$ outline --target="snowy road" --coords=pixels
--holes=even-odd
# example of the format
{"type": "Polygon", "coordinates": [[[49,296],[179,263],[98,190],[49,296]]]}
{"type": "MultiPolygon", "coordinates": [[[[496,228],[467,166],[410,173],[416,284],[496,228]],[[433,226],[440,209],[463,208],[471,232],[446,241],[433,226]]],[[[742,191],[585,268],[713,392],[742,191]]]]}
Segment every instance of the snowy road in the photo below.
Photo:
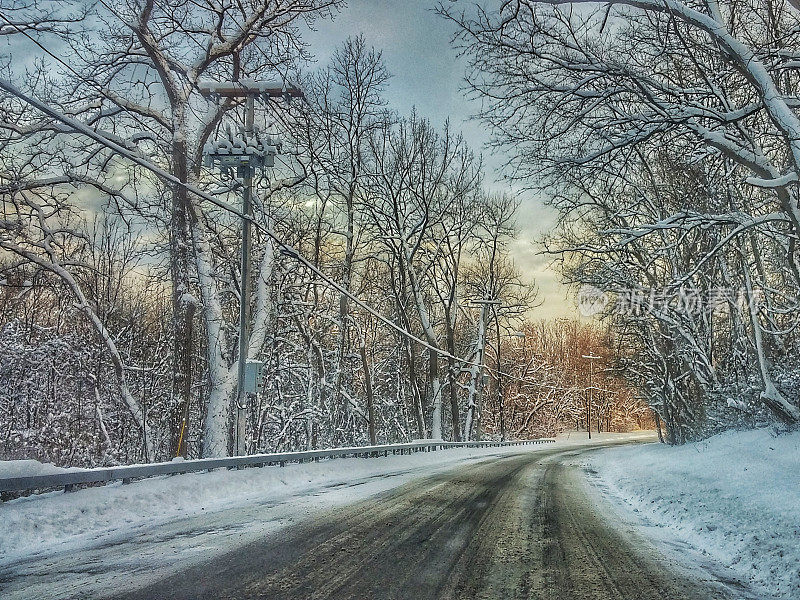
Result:
{"type": "MultiPolygon", "coordinates": [[[[235,550],[161,579],[150,570],[152,584],[138,591],[109,597],[131,599],[260,598],[266,599],[495,598],[682,600],[742,598],[749,596],[708,565],[690,571],[676,559],[662,556],[629,524],[618,522],[612,507],[605,505],[588,486],[579,462],[591,448],[552,448],[544,451],[509,453],[415,480],[352,505],[311,513],[308,518],[264,535],[235,550]]],[[[234,522],[214,522],[220,535],[230,535],[234,522]]],[[[109,570],[97,564],[98,574],[109,570]]]]}

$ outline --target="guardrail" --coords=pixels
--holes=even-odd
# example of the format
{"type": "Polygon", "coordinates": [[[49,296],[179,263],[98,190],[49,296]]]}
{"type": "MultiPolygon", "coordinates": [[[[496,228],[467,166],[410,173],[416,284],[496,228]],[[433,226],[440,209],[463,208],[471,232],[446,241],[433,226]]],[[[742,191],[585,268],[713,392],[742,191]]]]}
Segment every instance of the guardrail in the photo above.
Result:
{"type": "Polygon", "coordinates": [[[288,462],[317,461],[322,458],[373,457],[434,451],[459,447],[478,448],[553,443],[556,439],[543,438],[535,440],[470,442],[424,441],[400,444],[339,448],[321,450],[266,454],[232,457],[174,461],[161,463],[78,470],[55,474],[0,478],[0,492],[43,491],[63,487],[65,492],[73,491],[78,484],[97,484],[120,480],[124,483],[129,483],[134,479],[141,479],[155,476],[188,473],[224,468],[239,468],[278,465],[283,466],[288,462]]]}

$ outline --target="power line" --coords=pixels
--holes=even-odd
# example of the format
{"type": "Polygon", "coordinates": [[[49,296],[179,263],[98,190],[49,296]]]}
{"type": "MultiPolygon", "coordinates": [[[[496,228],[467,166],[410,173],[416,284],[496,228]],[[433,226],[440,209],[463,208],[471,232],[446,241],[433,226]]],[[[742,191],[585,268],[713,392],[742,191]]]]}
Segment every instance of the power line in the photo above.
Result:
{"type": "MultiPolygon", "coordinates": [[[[484,366],[459,358],[439,349],[404,329],[382,315],[341,286],[304,257],[296,250],[281,240],[276,234],[233,206],[189,185],[149,162],[131,153],[125,148],[79,122],[59,113],[45,104],[28,97],[9,82],[0,79],[0,87],[23,100],[49,116],[104,145],[109,147],[159,176],[178,185],[222,209],[230,212],[249,222],[257,229],[271,238],[283,249],[284,253],[294,258],[316,274],[332,287],[349,298],[363,309],[391,327],[396,331],[441,356],[455,360],[469,366],[484,366]]],[[[88,82],[79,72],[1,13],[1,18],[76,76],[79,80],[88,82]]],[[[152,129],[138,119],[138,116],[119,104],[105,92],[99,84],[92,86],[122,110],[131,115],[139,124],[155,133],[152,129]]],[[[119,14],[115,11],[103,0],[97,1],[119,19],[119,14]]]]}
{"type": "MultiPolygon", "coordinates": [[[[76,131],[115,151],[121,155],[165,180],[182,188],[211,203],[217,207],[250,222],[252,226],[269,237],[282,249],[283,253],[295,259],[321,278],[331,287],[347,297],[361,308],[398,333],[442,357],[451,359],[464,365],[484,368],[488,366],[460,358],[429,343],[406,330],[381,314],[327,275],[290,245],[286,243],[275,233],[229,203],[184,182],[161,168],[82,123],[57,111],[46,104],[24,93],[8,81],[0,77],[0,88],[15,96],[49,116],[76,131]]],[[[501,373],[502,375],[518,381],[526,381],[511,374],[501,373]]]]}

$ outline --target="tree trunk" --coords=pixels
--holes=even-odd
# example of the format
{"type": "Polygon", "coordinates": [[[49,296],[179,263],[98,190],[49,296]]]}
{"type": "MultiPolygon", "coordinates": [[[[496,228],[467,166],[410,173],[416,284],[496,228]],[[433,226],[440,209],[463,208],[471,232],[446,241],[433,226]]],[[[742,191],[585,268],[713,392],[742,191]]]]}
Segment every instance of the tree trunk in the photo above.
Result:
{"type": "Polygon", "coordinates": [[[376,427],[375,418],[373,390],[372,385],[371,374],[364,341],[362,340],[360,347],[360,352],[364,374],[365,390],[369,424],[368,425],[370,441],[371,445],[377,445],[376,427]]]}
{"type": "Polygon", "coordinates": [[[742,256],[744,279],[748,296],[747,300],[752,327],[758,365],[764,387],[760,397],[776,418],[786,424],[795,425],[800,421],[800,409],[789,402],[775,386],[768,369],[766,354],[764,348],[762,331],[754,298],[750,267],[746,256],[743,251],[742,256]]]}
{"type": "Polygon", "coordinates": [[[464,439],[468,441],[472,438],[472,431],[477,413],[477,396],[479,392],[480,380],[484,357],[486,337],[485,332],[485,305],[482,305],[478,325],[478,330],[476,344],[476,352],[474,353],[473,364],[470,368],[470,380],[467,403],[467,414],[464,432],[464,439]]]}
{"type": "Polygon", "coordinates": [[[448,371],[449,379],[449,392],[450,408],[453,432],[453,440],[457,442],[462,441],[460,426],[460,418],[458,402],[458,393],[456,372],[457,368],[453,360],[451,358],[448,371]]]}
{"type": "Polygon", "coordinates": [[[662,433],[661,420],[659,415],[657,411],[653,411],[654,417],[655,422],[660,443],[665,443],[664,437],[662,433]]]}
{"type": "MultiPolygon", "coordinates": [[[[193,324],[196,302],[190,292],[190,276],[191,244],[190,224],[192,212],[187,190],[181,186],[174,186],[172,194],[170,228],[170,274],[172,282],[172,304],[173,310],[172,323],[173,345],[173,397],[177,399],[171,418],[170,455],[175,456],[179,451],[178,446],[181,428],[188,425],[182,423],[184,415],[188,415],[188,408],[191,396],[193,343],[193,324]]],[[[186,136],[184,127],[183,110],[177,106],[173,112],[177,127],[172,149],[173,173],[181,182],[188,183],[188,166],[186,136]]]]}

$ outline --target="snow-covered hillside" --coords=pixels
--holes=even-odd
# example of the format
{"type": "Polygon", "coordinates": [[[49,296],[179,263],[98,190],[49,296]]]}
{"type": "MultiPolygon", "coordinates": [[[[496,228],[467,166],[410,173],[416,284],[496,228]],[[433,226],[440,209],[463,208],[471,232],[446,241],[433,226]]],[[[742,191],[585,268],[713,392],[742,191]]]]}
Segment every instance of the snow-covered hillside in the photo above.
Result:
{"type": "Polygon", "coordinates": [[[620,499],[648,525],[654,525],[669,536],[687,543],[729,567],[756,590],[776,597],[795,600],[800,597],[800,432],[776,436],[769,428],[752,431],[723,433],[701,442],[674,448],[659,444],[609,449],[595,454],[587,460],[611,496],[620,499]]]}

